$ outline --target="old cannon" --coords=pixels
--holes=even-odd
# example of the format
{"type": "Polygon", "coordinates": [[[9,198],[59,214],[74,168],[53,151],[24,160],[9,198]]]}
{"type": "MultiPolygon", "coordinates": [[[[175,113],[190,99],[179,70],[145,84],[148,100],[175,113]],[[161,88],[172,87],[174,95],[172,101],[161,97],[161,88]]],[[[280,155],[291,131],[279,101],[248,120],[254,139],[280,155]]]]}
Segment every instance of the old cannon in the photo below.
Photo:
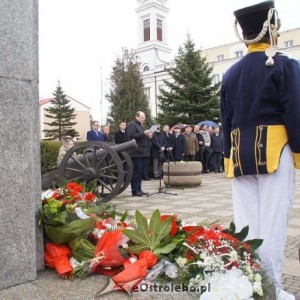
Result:
{"type": "Polygon", "coordinates": [[[134,139],[122,144],[116,145],[112,143],[93,141],[79,143],[68,150],[63,159],[58,167],[54,167],[51,171],[42,176],[42,188],[45,189],[49,188],[58,183],[59,179],[63,178],[69,181],[77,180],[85,182],[89,182],[93,180],[97,180],[98,190],[101,198],[101,202],[107,202],[117,195],[123,192],[127,187],[131,181],[133,170],[133,164],[127,150],[137,148],[137,144],[134,139]]]}

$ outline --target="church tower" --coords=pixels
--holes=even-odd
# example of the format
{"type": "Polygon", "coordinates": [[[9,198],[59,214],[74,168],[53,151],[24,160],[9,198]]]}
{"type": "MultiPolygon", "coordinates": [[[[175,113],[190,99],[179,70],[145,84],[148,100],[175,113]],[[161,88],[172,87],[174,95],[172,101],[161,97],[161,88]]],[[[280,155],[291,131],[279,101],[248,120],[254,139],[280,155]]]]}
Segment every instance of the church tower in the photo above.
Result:
{"type": "Polygon", "coordinates": [[[145,72],[156,69],[157,66],[166,64],[170,62],[170,56],[171,50],[167,43],[167,15],[169,10],[166,6],[167,0],[137,0],[139,6],[136,10],[138,18],[138,45],[136,49],[136,54],[140,57],[141,65],[141,71],[145,72]]]}

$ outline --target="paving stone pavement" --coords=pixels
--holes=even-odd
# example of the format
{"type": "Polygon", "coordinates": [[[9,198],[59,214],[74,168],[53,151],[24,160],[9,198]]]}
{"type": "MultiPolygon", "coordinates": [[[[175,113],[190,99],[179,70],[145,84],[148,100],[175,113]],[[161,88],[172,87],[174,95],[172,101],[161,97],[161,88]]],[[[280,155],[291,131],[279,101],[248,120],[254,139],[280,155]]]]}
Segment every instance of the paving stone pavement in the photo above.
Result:
{"type": "MultiPolygon", "coordinates": [[[[231,187],[231,181],[225,178],[225,174],[211,174],[204,174],[202,185],[195,188],[176,189],[170,188],[167,192],[178,194],[176,195],[160,193],[147,197],[132,197],[129,188],[110,202],[116,204],[119,210],[127,210],[133,215],[136,208],[149,217],[154,209],[159,208],[162,213],[176,213],[182,219],[188,222],[200,222],[208,219],[220,223],[227,227],[232,220],[231,187]]],[[[56,300],[65,299],[69,300],[94,299],[97,292],[105,287],[107,283],[107,278],[99,275],[94,275],[82,280],[78,279],[71,281],[63,280],[51,271],[39,272],[37,280],[0,291],[0,300],[25,300],[29,299],[44,300],[56,300]]],[[[285,251],[285,260],[283,274],[283,288],[287,291],[296,295],[300,295],[300,266],[298,253],[300,244],[300,171],[296,172],[296,186],[293,209],[290,218],[287,243],[285,251]]],[[[101,299],[194,299],[196,295],[175,293],[136,293],[131,297],[117,292],[113,292],[101,297],[101,299]]],[[[146,192],[154,193],[158,191],[159,185],[159,181],[155,180],[143,181],[142,185],[142,189],[146,192]]]]}

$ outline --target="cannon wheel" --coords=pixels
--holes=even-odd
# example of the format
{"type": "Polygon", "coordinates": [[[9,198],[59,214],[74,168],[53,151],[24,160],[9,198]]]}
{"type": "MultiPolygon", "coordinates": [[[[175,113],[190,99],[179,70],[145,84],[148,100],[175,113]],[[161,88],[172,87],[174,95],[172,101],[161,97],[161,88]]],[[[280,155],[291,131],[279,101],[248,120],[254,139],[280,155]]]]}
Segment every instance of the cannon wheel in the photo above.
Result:
{"type": "Polygon", "coordinates": [[[69,180],[91,181],[97,179],[98,188],[102,202],[107,202],[120,193],[121,187],[124,187],[124,173],[122,161],[117,153],[110,146],[105,143],[96,141],[90,141],[77,144],[68,150],[58,168],[59,177],[65,178],[69,180]],[[97,153],[98,150],[103,151],[102,156],[97,153]]]}
{"type": "MultiPolygon", "coordinates": [[[[119,195],[121,193],[127,188],[131,181],[133,174],[133,165],[132,160],[127,151],[124,151],[118,154],[121,160],[123,166],[124,174],[124,181],[119,191],[119,195]]],[[[107,142],[106,143],[107,145],[112,146],[116,145],[115,143],[107,142]]]]}

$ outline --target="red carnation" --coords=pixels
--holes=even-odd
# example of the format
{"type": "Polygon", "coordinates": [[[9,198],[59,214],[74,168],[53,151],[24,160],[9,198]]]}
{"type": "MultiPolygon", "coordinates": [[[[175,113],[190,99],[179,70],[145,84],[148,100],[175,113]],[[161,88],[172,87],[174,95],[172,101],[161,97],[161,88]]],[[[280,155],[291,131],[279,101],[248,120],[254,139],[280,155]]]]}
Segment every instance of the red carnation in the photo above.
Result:
{"type": "Polygon", "coordinates": [[[161,218],[161,222],[165,221],[167,218],[171,216],[172,218],[171,225],[170,236],[175,236],[178,231],[177,220],[177,216],[175,215],[162,215],[161,218]]]}
{"type": "Polygon", "coordinates": [[[96,197],[95,194],[94,194],[91,192],[87,192],[86,194],[85,192],[84,199],[84,200],[89,201],[93,201],[95,198],[96,197]]]}
{"type": "Polygon", "coordinates": [[[70,190],[69,191],[73,190],[76,185],[77,187],[77,183],[73,182],[69,182],[66,186],[66,189],[70,190]]]}

